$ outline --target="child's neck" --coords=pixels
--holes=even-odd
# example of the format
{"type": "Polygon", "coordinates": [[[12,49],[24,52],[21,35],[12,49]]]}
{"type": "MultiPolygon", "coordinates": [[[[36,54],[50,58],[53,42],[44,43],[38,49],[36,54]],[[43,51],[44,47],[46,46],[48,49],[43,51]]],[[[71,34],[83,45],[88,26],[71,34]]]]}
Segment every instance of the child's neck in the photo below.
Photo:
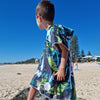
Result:
{"type": "Polygon", "coordinates": [[[48,30],[48,28],[52,25],[54,24],[50,24],[48,25],[46,30],[48,30]]]}
{"type": "Polygon", "coordinates": [[[48,30],[48,29],[52,24],[53,26],[53,22],[45,21],[45,25],[44,23],[45,27],[45,29],[48,30]]]}

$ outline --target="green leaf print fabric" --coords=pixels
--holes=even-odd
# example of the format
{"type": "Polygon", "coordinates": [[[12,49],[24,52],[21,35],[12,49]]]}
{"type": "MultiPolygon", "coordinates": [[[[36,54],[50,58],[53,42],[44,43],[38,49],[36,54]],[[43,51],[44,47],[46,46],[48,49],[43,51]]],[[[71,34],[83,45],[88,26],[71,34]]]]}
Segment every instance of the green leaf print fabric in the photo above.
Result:
{"type": "Polygon", "coordinates": [[[68,55],[68,59],[66,64],[65,73],[65,80],[61,81],[57,81],[57,77],[55,76],[54,78],[53,74],[57,72],[59,69],[60,64],[61,60],[61,51],[58,45],[60,43],[62,44],[70,51],[68,45],[68,40],[70,40],[72,38],[73,34],[74,31],[71,29],[61,25],[53,25],[49,27],[47,33],[45,44],[40,60],[37,70],[30,83],[31,86],[35,88],[42,94],[46,96],[51,99],[52,99],[55,94],[55,85],[57,85],[57,92],[56,96],[57,100],[64,100],[66,97],[69,100],[76,100],[76,95],[74,79],[72,67],[71,62],[70,53],[68,55]]]}

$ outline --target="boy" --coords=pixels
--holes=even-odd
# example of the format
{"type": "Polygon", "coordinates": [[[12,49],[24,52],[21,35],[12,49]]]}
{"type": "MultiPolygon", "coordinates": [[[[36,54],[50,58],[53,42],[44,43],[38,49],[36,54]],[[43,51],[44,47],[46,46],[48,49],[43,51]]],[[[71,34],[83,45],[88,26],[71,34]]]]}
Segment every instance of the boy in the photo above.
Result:
{"type": "Polygon", "coordinates": [[[76,96],[74,79],[72,69],[70,54],[68,46],[68,41],[72,36],[74,31],[71,29],[65,27],[61,25],[53,25],[54,15],[55,14],[54,7],[53,3],[47,0],[42,0],[38,5],[36,8],[36,18],[37,24],[41,30],[45,29],[47,30],[47,34],[45,44],[40,60],[37,70],[37,71],[34,76],[32,80],[31,81],[30,85],[31,85],[28,98],[27,100],[34,100],[35,96],[38,90],[41,94],[42,94],[49,98],[50,99],[52,99],[54,95],[55,90],[55,86],[57,90],[55,91],[57,92],[56,96],[57,100],[64,100],[65,98],[69,100],[76,100],[76,96]]]}

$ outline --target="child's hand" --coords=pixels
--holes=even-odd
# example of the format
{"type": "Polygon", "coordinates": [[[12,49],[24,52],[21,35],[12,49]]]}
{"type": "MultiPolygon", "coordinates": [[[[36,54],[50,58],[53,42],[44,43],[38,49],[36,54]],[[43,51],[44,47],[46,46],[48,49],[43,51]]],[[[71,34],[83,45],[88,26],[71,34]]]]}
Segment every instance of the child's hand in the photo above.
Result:
{"type": "Polygon", "coordinates": [[[61,68],[60,68],[57,73],[56,73],[52,75],[57,76],[57,80],[60,81],[65,80],[65,69],[61,68]]]}

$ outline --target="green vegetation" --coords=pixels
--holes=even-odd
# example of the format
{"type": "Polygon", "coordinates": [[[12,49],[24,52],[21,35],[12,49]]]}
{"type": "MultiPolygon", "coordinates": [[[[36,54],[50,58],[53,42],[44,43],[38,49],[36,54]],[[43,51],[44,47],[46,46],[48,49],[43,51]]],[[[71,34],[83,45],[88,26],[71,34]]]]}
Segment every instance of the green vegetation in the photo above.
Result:
{"type": "Polygon", "coordinates": [[[92,60],[89,58],[87,58],[86,61],[89,62],[92,60]]]}
{"type": "Polygon", "coordinates": [[[79,50],[78,39],[76,35],[74,35],[70,43],[70,50],[73,62],[74,61],[79,57],[79,50]]]}
{"type": "Polygon", "coordinates": [[[97,62],[100,62],[100,59],[97,59],[97,62]]]}
{"type": "Polygon", "coordinates": [[[84,50],[82,50],[80,55],[81,57],[85,57],[84,50]]]}
{"type": "Polygon", "coordinates": [[[87,56],[91,56],[91,52],[89,50],[87,56]]]}
{"type": "MultiPolygon", "coordinates": [[[[6,64],[29,64],[33,63],[31,64],[36,63],[38,62],[34,62],[37,60],[34,58],[30,58],[32,59],[29,59],[25,61],[20,61],[13,63],[8,62],[10,63],[3,63],[6,64]]],[[[38,61],[39,63],[39,58],[38,61]]]]}
{"type": "Polygon", "coordinates": [[[25,61],[16,62],[15,64],[24,64],[35,63],[35,59],[33,58],[25,61]]]}
{"type": "MultiPolygon", "coordinates": [[[[82,57],[85,57],[84,49],[83,51],[82,49],[80,53],[79,49],[78,38],[76,35],[74,35],[70,43],[70,48],[71,58],[73,62],[88,62],[93,61],[89,58],[85,59],[82,59],[82,57]]],[[[89,51],[88,50],[87,56],[91,56],[91,52],[89,51]]],[[[99,61],[100,61],[100,60],[99,59],[99,61]]]]}

